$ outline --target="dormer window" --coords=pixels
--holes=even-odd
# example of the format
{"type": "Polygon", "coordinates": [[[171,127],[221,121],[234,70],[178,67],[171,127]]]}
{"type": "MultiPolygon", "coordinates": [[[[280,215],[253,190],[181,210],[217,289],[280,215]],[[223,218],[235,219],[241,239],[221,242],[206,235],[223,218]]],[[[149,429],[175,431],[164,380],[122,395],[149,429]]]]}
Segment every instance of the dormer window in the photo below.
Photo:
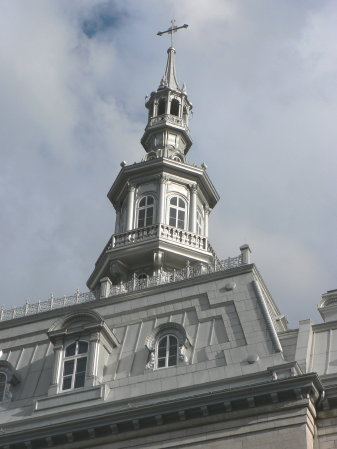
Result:
{"type": "Polygon", "coordinates": [[[116,337],[101,317],[95,311],[82,311],[74,312],[57,320],[48,331],[48,336],[54,347],[54,362],[51,375],[51,384],[48,390],[49,396],[59,393],[69,393],[73,390],[90,387],[98,385],[103,381],[105,357],[112,353],[113,349],[118,345],[118,341],[116,337]]]}
{"type": "Polygon", "coordinates": [[[179,116],[179,108],[180,104],[178,100],[176,99],[172,99],[170,107],[170,114],[172,115],[179,116]]]}
{"type": "Polygon", "coordinates": [[[190,356],[190,350],[191,346],[187,337],[185,329],[178,323],[172,322],[168,322],[160,325],[154,329],[150,335],[148,335],[145,341],[145,345],[149,351],[149,356],[147,366],[146,364],[147,369],[162,369],[187,364],[190,356]]]}
{"type": "Polygon", "coordinates": [[[88,347],[88,342],[84,341],[77,341],[68,345],[65,350],[64,357],[63,369],[62,382],[62,390],[69,390],[79,388],[85,386],[85,376],[87,367],[88,347]]]}
{"type": "Polygon", "coordinates": [[[12,397],[13,389],[20,381],[20,376],[9,362],[4,360],[0,360],[0,402],[6,403],[10,401],[12,397]]]}
{"type": "Polygon", "coordinates": [[[169,225],[178,228],[184,229],[185,227],[186,205],[185,201],[179,197],[173,197],[170,199],[169,218],[169,225]]]}
{"type": "Polygon", "coordinates": [[[158,115],[164,115],[166,112],[166,100],[165,98],[161,98],[158,103],[158,115]]]}

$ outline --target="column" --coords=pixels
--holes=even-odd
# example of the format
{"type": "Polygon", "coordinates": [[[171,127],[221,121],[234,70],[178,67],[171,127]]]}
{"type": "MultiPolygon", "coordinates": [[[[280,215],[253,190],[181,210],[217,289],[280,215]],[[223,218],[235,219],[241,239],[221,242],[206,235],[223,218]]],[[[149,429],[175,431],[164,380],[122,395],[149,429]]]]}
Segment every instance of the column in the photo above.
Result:
{"type": "Polygon", "coordinates": [[[190,203],[189,224],[189,229],[191,232],[196,233],[196,222],[197,202],[197,186],[198,185],[194,184],[190,186],[190,203]]]}
{"type": "Polygon", "coordinates": [[[90,337],[90,344],[88,362],[88,376],[91,380],[89,385],[94,385],[97,377],[98,356],[99,354],[99,339],[100,335],[98,332],[93,334],[90,337]]]}
{"type": "Polygon", "coordinates": [[[128,197],[127,212],[127,216],[126,231],[133,229],[134,209],[135,190],[135,186],[133,184],[129,183],[128,184],[128,197]]]}
{"type": "Polygon", "coordinates": [[[48,395],[52,395],[56,394],[58,389],[58,385],[61,381],[59,378],[62,360],[62,355],[63,347],[62,343],[54,346],[54,362],[52,371],[52,375],[51,384],[48,390],[48,395]]]}
{"type": "Polygon", "coordinates": [[[120,231],[120,219],[121,209],[121,205],[117,205],[116,208],[116,213],[115,230],[115,234],[118,234],[120,231]]]}
{"type": "Polygon", "coordinates": [[[165,223],[165,209],[166,189],[166,185],[168,181],[168,178],[161,174],[160,179],[160,189],[159,194],[158,215],[158,223],[161,224],[165,223]]]}
{"type": "Polygon", "coordinates": [[[209,219],[210,210],[208,206],[204,205],[204,234],[207,239],[208,237],[208,217],[209,219]]]}

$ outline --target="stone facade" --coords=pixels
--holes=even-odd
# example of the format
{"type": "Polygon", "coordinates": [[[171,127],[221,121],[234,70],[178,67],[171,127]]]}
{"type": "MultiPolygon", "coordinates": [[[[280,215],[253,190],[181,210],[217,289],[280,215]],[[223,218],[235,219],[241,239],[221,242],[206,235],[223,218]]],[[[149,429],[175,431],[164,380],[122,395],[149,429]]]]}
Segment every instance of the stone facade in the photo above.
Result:
{"type": "Polygon", "coordinates": [[[255,265],[251,263],[249,245],[243,245],[237,258],[220,261],[208,240],[208,214],[220,199],[206,172],[206,167],[197,167],[186,162],[186,154],[192,144],[188,127],[188,115],[192,107],[184,87],[180,89],[177,82],[174,63],[175,49],[169,48],[165,74],[159,87],[148,99],[149,118],[142,141],[146,153],[142,162],[128,166],[124,164],[108,195],[116,211],[115,231],[97,261],[88,282],[91,293],[63,299],[52,299],[44,303],[0,312],[0,449],[34,449],[51,447],[67,449],[168,448],[248,449],[337,448],[337,292],[332,290],[323,295],[319,308],[324,322],[315,326],[310,320],[300,321],[298,329],[288,329],[287,321],[278,308],[255,265]]]}

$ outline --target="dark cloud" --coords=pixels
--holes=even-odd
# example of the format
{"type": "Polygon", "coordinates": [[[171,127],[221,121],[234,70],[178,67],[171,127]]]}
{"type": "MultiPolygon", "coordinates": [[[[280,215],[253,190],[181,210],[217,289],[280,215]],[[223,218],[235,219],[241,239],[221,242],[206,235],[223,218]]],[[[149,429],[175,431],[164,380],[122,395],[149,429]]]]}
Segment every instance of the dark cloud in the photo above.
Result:
{"type": "Polygon", "coordinates": [[[93,6],[89,13],[88,18],[84,19],[81,26],[83,32],[88,38],[92,38],[98,34],[103,33],[109,30],[115,30],[122,26],[125,21],[127,17],[127,11],[122,11],[117,8],[116,7],[114,2],[107,2],[105,3],[101,3],[93,6]]]}

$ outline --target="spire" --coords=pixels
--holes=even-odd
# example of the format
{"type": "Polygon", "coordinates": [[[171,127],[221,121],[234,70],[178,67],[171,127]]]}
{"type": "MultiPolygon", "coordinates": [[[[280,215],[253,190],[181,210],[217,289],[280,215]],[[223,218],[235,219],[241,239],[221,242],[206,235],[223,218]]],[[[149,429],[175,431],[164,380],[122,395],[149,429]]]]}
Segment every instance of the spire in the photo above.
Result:
{"type": "Polygon", "coordinates": [[[173,90],[181,91],[180,90],[176,77],[175,60],[175,56],[176,50],[172,47],[170,47],[167,51],[168,54],[166,68],[165,73],[160,83],[159,89],[160,88],[162,88],[167,87],[173,90]]]}

